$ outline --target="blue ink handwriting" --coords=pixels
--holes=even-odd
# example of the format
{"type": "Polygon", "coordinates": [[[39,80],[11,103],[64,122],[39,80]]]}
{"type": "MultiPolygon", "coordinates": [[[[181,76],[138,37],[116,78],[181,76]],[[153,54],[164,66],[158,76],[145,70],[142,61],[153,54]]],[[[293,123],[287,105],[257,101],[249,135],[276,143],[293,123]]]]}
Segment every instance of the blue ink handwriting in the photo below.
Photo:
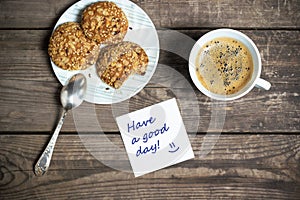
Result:
{"type": "Polygon", "coordinates": [[[174,150],[169,150],[170,153],[174,153],[179,150],[179,147],[176,148],[176,146],[174,143],[175,142],[173,142],[169,144],[171,148],[171,149],[175,148],[174,150]]]}
{"type": "MultiPolygon", "coordinates": [[[[133,137],[131,141],[131,144],[134,145],[139,142],[143,141],[144,144],[149,142],[151,138],[154,138],[167,132],[170,128],[165,122],[163,126],[163,127],[150,132],[144,133],[143,137],[133,137]]],[[[128,123],[127,122],[128,133],[130,133],[130,131],[134,131],[151,125],[152,124],[156,121],[156,118],[151,116],[148,120],[135,122],[134,119],[132,122],[128,123]]],[[[155,154],[159,148],[159,140],[158,138],[157,142],[150,145],[144,146],[139,145],[137,150],[136,153],[136,157],[138,157],[142,155],[145,155],[150,152],[153,154],[155,154]]]]}
{"type": "Polygon", "coordinates": [[[151,145],[151,147],[146,147],[142,149],[142,148],[140,145],[139,148],[136,153],[136,157],[138,157],[143,154],[145,155],[146,154],[150,152],[154,154],[155,154],[160,147],[159,146],[159,140],[157,140],[157,143],[151,145]]]}
{"type": "Polygon", "coordinates": [[[158,129],[154,131],[147,133],[144,134],[143,138],[143,142],[145,143],[149,142],[147,141],[153,137],[155,137],[159,135],[159,134],[163,134],[163,133],[168,131],[170,127],[167,127],[166,123],[164,123],[164,126],[160,129],[158,129]]]}
{"type": "MultiPolygon", "coordinates": [[[[148,132],[150,133],[145,133],[143,137],[143,143],[147,143],[149,140],[150,139],[155,137],[161,134],[163,134],[169,130],[170,128],[165,122],[164,125],[161,129],[157,129],[156,131],[148,132]]],[[[138,157],[143,154],[147,154],[149,152],[153,152],[151,153],[155,154],[159,148],[159,140],[157,140],[157,144],[152,144],[151,146],[147,146],[142,148],[142,146],[139,146],[139,148],[136,153],[137,158],[138,157]]],[[[140,138],[133,138],[132,140],[132,144],[134,144],[140,141],[140,138]]]]}
{"type": "Polygon", "coordinates": [[[139,142],[140,138],[133,137],[135,138],[132,139],[132,145],[136,144],[135,143],[139,142]]]}
{"type": "Polygon", "coordinates": [[[134,120],[130,123],[131,124],[127,123],[128,133],[130,133],[130,130],[135,131],[135,130],[143,127],[147,127],[149,125],[154,123],[156,119],[157,118],[155,118],[151,116],[148,120],[140,122],[137,122],[137,124],[134,120]]]}

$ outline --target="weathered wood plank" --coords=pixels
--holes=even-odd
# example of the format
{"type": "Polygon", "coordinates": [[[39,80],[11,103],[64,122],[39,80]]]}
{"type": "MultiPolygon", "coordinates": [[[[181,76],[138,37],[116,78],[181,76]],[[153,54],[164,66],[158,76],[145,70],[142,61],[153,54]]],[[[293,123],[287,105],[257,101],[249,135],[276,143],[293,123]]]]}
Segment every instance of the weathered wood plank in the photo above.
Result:
{"type": "Polygon", "coordinates": [[[0,16],[1,28],[46,28],[53,27],[59,18],[68,7],[77,2],[76,0],[54,1],[40,1],[36,0],[22,1],[16,1],[2,0],[0,3],[0,10],[1,14],[0,16]]]}
{"type": "MultiPolygon", "coordinates": [[[[77,135],[69,134],[60,134],[49,171],[44,177],[36,177],[33,173],[33,166],[46,145],[55,126],[61,109],[59,102],[60,85],[52,71],[47,54],[47,44],[53,27],[60,16],[76,0],[52,1],[27,0],[23,2],[3,0],[0,3],[0,162],[0,199],[130,199],[300,199],[300,135],[283,135],[275,133],[300,133],[299,79],[300,75],[300,30],[300,4],[298,0],[266,0],[262,1],[234,0],[189,0],[185,1],[175,0],[133,0],[149,14],[158,29],[165,28],[174,28],[196,40],[209,30],[221,27],[240,28],[256,42],[263,59],[262,77],[272,82],[272,89],[267,92],[256,89],[243,98],[217,108],[226,111],[226,122],[218,131],[229,132],[251,132],[259,135],[222,135],[210,154],[203,158],[199,158],[200,150],[204,135],[200,134],[189,134],[196,158],[162,170],[137,178],[131,174],[109,168],[93,157],[86,149],[77,135]],[[259,133],[273,133],[266,135],[259,133]]],[[[96,137],[91,146],[96,155],[105,155],[106,160],[126,166],[129,162],[115,157],[119,156],[103,138],[107,138],[122,149],[123,145],[115,123],[111,106],[96,105],[85,103],[67,116],[62,133],[76,132],[75,124],[79,122],[85,126],[84,132],[116,132],[105,135],[101,134],[82,133],[86,136],[96,137]],[[100,127],[92,123],[93,117],[89,111],[95,110],[100,127]]],[[[169,52],[166,44],[170,38],[167,30],[160,30],[159,34],[162,47],[159,63],[167,65],[176,70],[192,85],[197,97],[196,101],[186,98],[183,104],[184,108],[189,107],[188,111],[183,112],[183,120],[188,129],[199,122],[197,132],[207,132],[214,104],[197,90],[189,77],[186,60],[175,54],[169,52]],[[199,105],[200,121],[196,108],[192,105],[199,105]]],[[[169,77],[158,73],[156,79],[166,82],[176,82],[172,91],[158,84],[151,83],[139,94],[130,100],[129,111],[117,105],[113,107],[121,113],[136,110],[173,97],[178,93],[184,96],[189,96],[180,77],[169,77]]]]}
{"type": "MultiPolygon", "coordinates": [[[[184,1],[178,0],[162,0],[158,1],[146,0],[133,0],[145,10],[158,28],[175,28],[192,27],[196,28],[211,27],[258,28],[300,28],[299,14],[300,5],[298,0],[281,0],[277,1],[271,0],[258,1],[238,0],[216,0],[212,1],[206,0],[188,0],[184,1]]],[[[36,0],[16,1],[2,0],[0,3],[0,28],[52,28],[62,13],[71,5],[77,1],[74,0],[64,0],[40,1],[36,0]]]]}
{"type": "MultiPolygon", "coordinates": [[[[56,122],[60,110],[59,97],[60,85],[52,71],[47,53],[47,42],[51,31],[35,30],[14,31],[1,30],[0,35],[0,103],[0,131],[28,131],[51,132],[56,122]]],[[[257,43],[262,55],[263,65],[262,77],[270,81],[273,86],[269,92],[255,89],[242,99],[228,103],[225,107],[227,116],[223,131],[228,132],[299,132],[300,128],[299,117],[300,110],[299,99],[300,55],[299,48],[300,44],[299,31],[243,31],[257,43]],[[259,109],[261,115],[256,115],[259,109]]],[[[210,100],[197,91],[189,77],[187,61],[177,55],[166,51],[161,52],[159,63],[167,65],[181,73],[192,86],[198,99],[201,117],[198,131],[206,132],[211,116],[211,107],[210,100]]],[[[130,111],[136,110],[155,103],[174,97],[171,90],[155,84],[149,84],[144,90],[130,101],[130,111]]],[[[111,106],[96,105],[96,109],[101,126],[104,131],[118,131],[111,111],[111,106]],[[105,117],[100,113],[106,113],[105,117]]],[[[155,78],[167,82],[177,82],[174,86],[180,94],[185,95],[185,87],[181,83],[180,77],[166,77],[156,73],[155,78]]],[[[63,132],[69,132],[76,131],[71,114],[64,123],[63,132]]],[[[195,40],[208,31],[189,31],[189,36],[195,40]]],[[[192,112],[183,115],[185,123],[192,124],[195,118],[191,118],[192,112]]],[[[159,31],[160,39],[165,42],[166,36],[165,31],[159,31]]],[[[192,105],[195,101],[187,99],[184,104],[185,106],[192,105]]],[[[87,122],[91,119],[88,113],[83,112],[87,122]]],[[[87,131],[96,131],[98,127],[90,126],[87,131]]],[[[83,106],[92,106],[87,103],[83,106]]],[[[162,47],[163,50],[169,47],[162,47]]]]}
{"type": "MultiPolygon", "coordinates": [[[[32,171],[34,163],[39,156],[49,138],[44,135],[0,135],[0,193],[1,199],[29,199],[33,198],[58,199],[109,199],[113,198],[118,199],[122,198],[129,199],[180,199],[184,198],[207,199],[229,198],[234,199],[299,199],[300,193],[300,135],[221,135],[213,150],[205,158],[199,158],[200,147],[203,141],[203,135],[197,135],[195,140],[191,138],[195,159],[178,164],[135,179],[132,174],[109,168],[93,157],[85,148],[77,135],[60,135],[48,173],[43,177],[36,177],[32,171]]],[[[94,150],[102,154],[109,154],[108,159],[114,159],[110,156],[117,156],[107,142],[98,142],[102,139],[95,141],[94,150]],[[97,148],[102,145],[107,151],[103,152],[97,148]]],[[[122,146],[120,135],[96,135],[97,138],[108,137],[115,145],[122,146]]]]}

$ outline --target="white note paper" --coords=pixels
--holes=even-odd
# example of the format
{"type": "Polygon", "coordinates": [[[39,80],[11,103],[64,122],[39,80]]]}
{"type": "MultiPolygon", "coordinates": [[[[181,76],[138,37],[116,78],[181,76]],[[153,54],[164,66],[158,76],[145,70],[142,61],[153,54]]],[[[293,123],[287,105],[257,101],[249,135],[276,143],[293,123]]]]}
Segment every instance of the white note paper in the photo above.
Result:
{"type": "Polygon", "coordinates": [[[133,170],[135,177],[136,177],[164,168],[186,160],[194,158],[194,154],[190,142],[175,98],[163,102],[116,118],[117,123],[133,170]]]}

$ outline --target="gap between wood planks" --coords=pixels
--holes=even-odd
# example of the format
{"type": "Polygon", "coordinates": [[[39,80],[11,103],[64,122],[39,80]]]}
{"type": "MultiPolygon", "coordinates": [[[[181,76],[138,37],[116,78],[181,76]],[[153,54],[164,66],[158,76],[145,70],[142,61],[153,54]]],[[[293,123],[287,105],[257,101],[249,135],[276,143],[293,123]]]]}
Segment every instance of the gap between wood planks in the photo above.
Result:
{"type": "MultiPolygon", "coordinates": [[[[187,30],[185,31],[192,30],[199,31],[208,30],[206,31],[213,30],[222,28],[226,28],[240,30],[247,30],[252,31],[250,30],[265,31],[299,31],[300,29],[300,27],[289,27],[291,28],[285,27],[275,27],[277,28],[271,27],[268,28],[264,27],[253,27],[249,28],[241,27],[228,27],[224,26],[226,27],[197,27],[199,28],[193,27],[172,27],[174,28],[168,27],[163,28],[165,27],[155,28],[159,31],[168,30],[187,30]]],[[[38,28],[0,28],[0,31],[9,30],[53,30],[54,27],[42,27],[38,28]]]]}

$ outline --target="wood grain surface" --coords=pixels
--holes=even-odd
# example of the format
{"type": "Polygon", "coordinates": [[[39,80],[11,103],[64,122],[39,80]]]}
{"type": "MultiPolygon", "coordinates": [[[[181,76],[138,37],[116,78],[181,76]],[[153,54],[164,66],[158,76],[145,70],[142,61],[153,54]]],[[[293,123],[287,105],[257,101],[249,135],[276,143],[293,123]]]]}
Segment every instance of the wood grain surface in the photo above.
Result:
{"type": "MultiPolygon", "coordinates": [[[[299,14],[300,4],[298,0],[265,0],[261,1],[255,0],[251,1],[247,0],[184,0],[134,0],[139,6],[147,12],[157,27],[172,28],[192,27],[196,28],[207,27],[211,28],[222,27],[247,28],[260,28],[264,29],[275,28],[284,28],[295,29],[300,27],[299,14]]],[[[0,10],[1,15],[0,22],[0,28],[20,28],[24,29],[31,28],[51,28],[63,12],[77,0],[58,0],[44,1],[34,0],[18,1],[2,0],[0,10]]]]}
{"type": "MultiPolygon", "coordinates": [[[[196,140],[192,140],[195,159],[181,163],[176,165],[135,179],[133,174],[109,168],[96,159],[86,150],[78,136],[63,135],[59,138],[48,173],[43,177],[36,177],[32,170],[34,162],[38,157],[48,137],[44,135],[1,135],[0,160],[0,195],[2,200],[21,199],[134,199],[179,199],[185,198],[196,199],[220,199],[224,198],[235,199],[299,199],[300,195],[300,135],[222,135],[210,154],[203,158],[199,158],[200,148],[203,141],[204,135],[197,135],[196,140]]],[[[102,144],[109,153],[107,160],[114,158],[113,148],[106,143],[97,142],[93,150],[102,153],[97,146],[102,144]]],[[[122,148],[122,142],[120,136],[112,135],[95,135],[99,138],[107,137],[111,142],[122,148]]],[[[122,163],[124,161],[120,160],[116,162],[122,163]]]]}
{"type": "MultiPolygon", "coordinates": [[[[61,108],[59,104],[59,94],[61,87],[52,70],[47,52],[47,42],[51,32],[47,30],[0,30],[0,61],[1,65],[0,82],[1,89],[0,94],[0,130],[10,132],[30,131],[49,132],[54,128],[61,108]]],[[[225,132],[299,132],[300,128],[299,118],[300,108],[299,99],[300,92],[299,88],[300,76],[300,42],[299,31],[271,30],[266,31],[242,30],[255,41],[261,53],[263,64],[262,77],[271,82],[272,86],[271,91],[264,91],[260,89],[254,89],[242,99],[219,106],[219,109],[226,111],[226,123],[220,128],[225,132]],[[258,110],[261,114],[257,115],[258,110]]],[[[184,47],[187,51],[186,55],[180,55],[186,58],[179,57],[180,53],[173,52],[168,41],[173,41],[167,37],[174,32],[182,34],[192,40],[196,40],[209,30],[183,30],[177,31],[162,30],[158,31],[161,42],[161,51],[158,68],[162,68],[166,65],[180,73],[182,77],[155,73],[154,79],[162,82],[152,82],[136,96],[130,100],[130,112],[174,97],[179,93],[183,99],[183,107],[199,103],[199,114],[191,119],[192,112],[195,107],[183,114],[185,122],[193,124],[196,119],[199,123],[198,132],[206,132],[212,115],[211,100],[198,91],[189,77],[188,66],[188,53],[194,43],[184,47]],[[188,82],[193,91],[186,91],[182,78],[188,82]],[[172,89],[161,86],[161,83],[172,83],[172,89]],[[196,95],[194,99],[183,98],[191,93],[196,95]]],[[[96,110],[103,131],[109,132],[118,131],[110,105],[89,105],[86,102],[85,106],[92,107],[96,110]]],[[[63,127],[63,132],[71,132],[76,131],[71,114],[69,115],[63,127]]],[[[86,122],[92,120],[87,112],[82,112],[86,122]]],[[[99,131],[93,126],[87,126],[88,131],[99,131]]]]}
{"type": "Polygon", "coordinates": [[[300,86],[300,0],[132,0],[147,12],[157,28],[161,47],[158,69],[151,81],[142,91],[127,102],[113,105],[96,105],[85,102],[67,116],[56,146],[48,173],[42,177],[36,177],[33,172],[33,167],[50,138],[58,119],[61,108],[59,97],[61,86],[52,70],[47,52],[48,41],[54,25],[64,11],[77,0],[54,0],[50,1],[28,0],[0,0],[0,200],[21,199],[197,199],[300,199],[300,86]],[[224,27],[234,28],[247,34],[257,45],[262,58],[263,67],[261,77],[271,82],[272,86],[271,90],[265,91],[256,88],[243,98],[226,104],[212,101],[197,90],[189,76],[187,59],[191,48],[196,40],[209,31],[224,27]],[[178,99],[185,126],[186,125],[195,155],[194,159],[136,178],[130,173],[115,169],[111,165],[123,168],[130,165],[124,157],[124,147],[114,119],[117,114],[133,111],[174,97],[178,99]],[[206,131],[210,135],[217,132],[222,132],[212,151],[204,157],[200,159],[201,148],[207,138],[206,131]],[[225,112],[225,124],[219,122],[217,127],[210,128],[211,117],[225,112]],[[174,76],[160,72],[168,68],[179,75],[174,76]],[[186,38],[179,41],[173,34],[186,38]],[[111,144],[120,148],[119,154],[111,144]],[[88,146],[85,139],[92,137],[88,146]],[[109,139],[110,143],[104,140],[109,139]]]}

